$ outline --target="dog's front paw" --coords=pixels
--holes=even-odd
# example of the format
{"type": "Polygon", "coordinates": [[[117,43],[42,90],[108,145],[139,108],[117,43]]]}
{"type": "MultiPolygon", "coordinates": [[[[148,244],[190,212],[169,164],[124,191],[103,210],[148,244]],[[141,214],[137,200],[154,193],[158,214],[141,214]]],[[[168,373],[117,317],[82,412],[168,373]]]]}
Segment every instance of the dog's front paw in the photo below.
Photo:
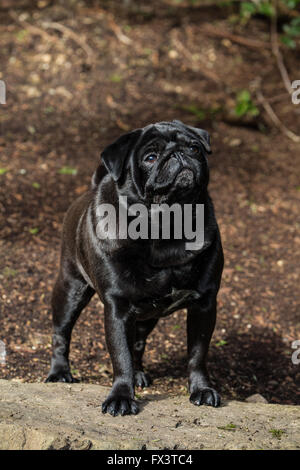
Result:
{"type": "Polygon", "coordinates": [[[216,407],[220,406],[221,402],[221,400],[219,394],[213,388],[207,387],[206,388],[202,388],[195,391],[190,395],[190,401],[195,405],[199,406],[204,404],[205,405],[216,407]]]}
{"type": "Polygon", "coordinates": [[[139,412],[139,408],[135,400],[134,400],[129,397],[117,395],[111,395],[103,402],[102,407],[102,412],[111,414],[112,416],[123,415],[137,414],[139,412]]]}
{"type": "Polygon", "coordinates": [[[71,373],[70,371],[61,370],[61,371],[54,372],[52,373],[50,372],[46,380],[45,379],[45,383],[55,382],[72,383],[77,383],[80,381],[79,380],[74,378],[71,373]]]}
{"type": "Polygon", "coordinates": [[[135,373],[135,385],[138,387],[144,388],[150,386],[152,382],[150,375],[142,371],[138,370],[136,370],[135,373]]]}

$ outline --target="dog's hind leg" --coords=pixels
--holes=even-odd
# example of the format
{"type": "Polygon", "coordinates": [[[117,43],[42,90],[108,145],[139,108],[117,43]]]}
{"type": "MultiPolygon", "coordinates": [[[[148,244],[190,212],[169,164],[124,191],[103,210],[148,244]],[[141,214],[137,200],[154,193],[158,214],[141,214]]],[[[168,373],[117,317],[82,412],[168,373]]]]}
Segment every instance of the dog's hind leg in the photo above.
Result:
{"type": "Polygon", "coordinates": [[[151,377],[146,373],[144,371],[142,363],[142,359],[146,344],[146,341],[148,336],[155,326],[158,320],[159,319],[151,319],[144,321],[136,321],[136,334],[133,352],[135,373],[134,371],[135,379],[135,386],[143,388],[149,386],[151,383],[151,377]]]}
{"type": "Polygon", "coordinates": [[[61,270],[53,291],[52,299],[53,319],[53,353],[51,363],[51,368],[48,376],[45,382],[74,382],[69,365],[69,350],[72,330],[82,310],[88,303],[95,292],[86,282],[76,270],[64,266],[61,270]]]}

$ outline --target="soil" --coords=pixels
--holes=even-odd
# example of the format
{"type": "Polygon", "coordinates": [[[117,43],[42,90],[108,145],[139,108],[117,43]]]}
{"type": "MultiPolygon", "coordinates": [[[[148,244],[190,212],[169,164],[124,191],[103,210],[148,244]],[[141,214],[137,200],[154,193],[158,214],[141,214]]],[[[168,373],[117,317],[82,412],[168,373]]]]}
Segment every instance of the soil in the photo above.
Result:
{"type": "MultiPolygon", "coordinates": [[[[208,361],[213,382],[224,398],[242,399],[259,392],[271,403],[299,404],[300,366],[292,363],[292,342],[300,338],[299,296],[300,226],[299,205],[300,145],[290,140],[273,126],[262,108],[259,115],[249,123],[241,119],[233,124],[231,118],[238,92],[249,88],[255,77],[261,77],[264,94],[282,121],[296,133],[300,131],[300,107],[291,103],[269,48],[249,48],[226,38],[213,37],[204,32],[207,25],[248,38],[269,42],[269,25],[265,19],[255,18],[246,25],[240,25],[235,7],[177,6],[170,1],[132,2],[120,7],[120,2],[64,1],[18,2],[19,8],[9,8],[17,2],[6,0],[0,8],[0,78],[7,84],[7,105],[0,105],[0,248],[0,338],[7,347],[7,363],[0,368],[0,377],[28,382],[43,381],[48,373],[51,350],[51,325],[50,298],[59,263],[61,226],[64,214],[70,203],[87,189],[103,148],[122,133],[152,122],[175,119],[210,130],[212,141],[210,192],[214,202],[225,251],[225,268],[218,300],[218,319],[211,345],[208,361]],[[57,22],[68,27],[67,33],[44,25],[57,22]]],[[[144,363],[154,380],[150,393],[186,394],[186,364],[185,311],[180,311],[160,322],[149,338],[144,363]]],[[[71,352],[72,373],[83,382],[110,385],[112,378],[110,361],[105,344],[102,304],[95,296],[80,318],[74,330],[71,352]]],[[[300,57],[297,52],[284,48],[284,59],[291,77],[299,80],[300,57]]],[[[143,397],[150,391],[137,391],[143,397]]]]}

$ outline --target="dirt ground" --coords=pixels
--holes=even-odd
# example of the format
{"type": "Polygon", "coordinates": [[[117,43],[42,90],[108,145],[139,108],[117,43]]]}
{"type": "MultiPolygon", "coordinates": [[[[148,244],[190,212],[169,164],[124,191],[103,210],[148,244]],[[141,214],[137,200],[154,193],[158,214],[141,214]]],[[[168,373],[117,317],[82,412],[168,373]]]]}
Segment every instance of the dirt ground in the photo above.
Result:
{"type": "MultiPolygon", "coordinates": [[[[7,84],[7,105],[0,105],[0,234],[0,338],[7,346],[7,364],[0,368],[0,377],[31,382],[44,380],[48,372],[51,350],[51,326],[50,297],[59,262],[60,236],[63,216],[71,201],[86,190],[103,148],[122,133],[155,121],[177,119],[209,130],[212,136],[211,177],[210,186],[223,241],[225,256],[225,268],[218,300],[218,319],[209,354],[209,366],[214,384],[225,398],[242,399],[259,392],[271,403],[299,404],[300,369],[291,360],[293,340],[300,339],[299,297],[300,227],[299,205],[300,145],[291,141],[271,125],[263,110],[249,123],[232,119],[236,93],[248,87],[257,77],[261,77],[264,92],[282,121],[296,133],[300,128],[300,107],[292,104],[284,88],[277,66],[268,46],[269,25],[265,20],[258,18],[243,26],[235,19],[237,13],[234,8],[172,6],[170,1],[132,2],[126,8],[116,1],[41,1],[36,8],[29,7],[33,2],[17,2],[21,8],[9,10],[12,1],[6,0],[0,8],[0,78],[7,84]],[[266,47],[247,47],[225,37],[221,38],[208,34],[207,26],[264,42],[266,47]],[[57,29],[57,23],[68,29],[57,29]]],[[[145,365],[155,381],[149,393],[186,393],[186,361],[185,312],[181,311],[161,321],[150,336],[145,356],[145,365]]],[[[105,344],[102,305],[95,296],[80,318],[74,330],[71,353],[72,373],[84,382],[106,385],[111,383],[111,366],[105,344]]],[[[296,51],[284,49],[284,59],[292,79],[299,79],[300,57],[296,51]]]]}

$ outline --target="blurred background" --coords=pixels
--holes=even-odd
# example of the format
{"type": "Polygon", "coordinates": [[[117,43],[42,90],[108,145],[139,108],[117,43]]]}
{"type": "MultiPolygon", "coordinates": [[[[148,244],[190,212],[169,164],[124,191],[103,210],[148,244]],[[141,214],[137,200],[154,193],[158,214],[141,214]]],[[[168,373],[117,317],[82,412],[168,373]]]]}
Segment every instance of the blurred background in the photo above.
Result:
{"type": "MultiPolygon", "coordinates": [[[[213,382],[224,397],[242,399],[259,392],[271,403],[299,404],[300,367],[292,363],[292,341],[300,339],[299,292],[300,105],[293,104],[291,82],[300,79],[300,4],[299,0],[258,1],[102,0],[0,0],[0,79],[6,84],[6,104],[0,104],[0,337],[6,348],[6,362],[0,366],[0,377],[22,381],[43,381],[47,375],[51,353],[51,330],[50,295],[57,272],[60,252],[60,235],[64,213],[72,201],[87,189],[103,148],[122,133],[156,121],[179,119],[189,124],[207,129],[211,133],[213,153],[210,158],[211,174],[210,191],[213,198],[222,236],[225,254],[225,268],[220,292],[218,321],[208,356],[213,382]]],[[[150,337],[145,356],[145,364],[155,381],[149,393],[187,393],[185,312],[181,311],[160,322],[150,337]]],[[[110,360],[105,346],[102,303],[95,297],[83,313],[74,330],[71,352],[72,373],[84,382],[110,384],[112,378],[110,360]]]]}

